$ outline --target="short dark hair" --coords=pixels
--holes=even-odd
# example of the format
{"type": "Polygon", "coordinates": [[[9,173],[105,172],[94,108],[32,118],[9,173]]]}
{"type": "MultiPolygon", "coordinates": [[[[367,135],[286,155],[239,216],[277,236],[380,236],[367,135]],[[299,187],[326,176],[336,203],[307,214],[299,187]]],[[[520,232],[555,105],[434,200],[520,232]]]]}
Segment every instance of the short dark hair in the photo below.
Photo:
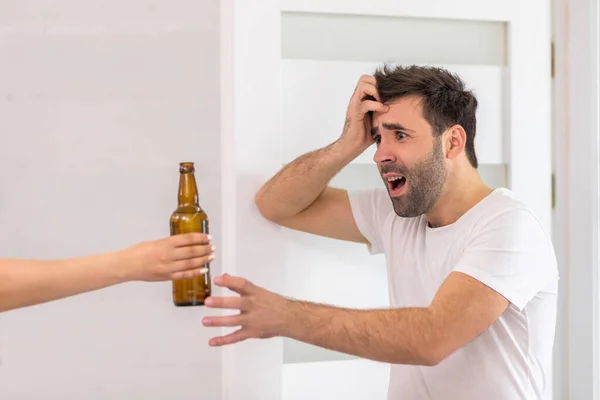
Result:
{"type": "Polygon", "coordinates": [[[474,146],[474,141],[476,133],[476,113],[478,102],[473,92],[465,89],[465,84],[459,76],[442,68],[427,66],[391,66],[386,64],[375,71],[374,75],[377,82],[378,92],[382,102],[386,102],[408,96],[420,96],[423,101],[423,116],[432,127],[434,136],[439,136],[449,127],[455,124],[461,125],[466,133],[465,151],[471,165],[477,169],[478,163],[474,146]]]}

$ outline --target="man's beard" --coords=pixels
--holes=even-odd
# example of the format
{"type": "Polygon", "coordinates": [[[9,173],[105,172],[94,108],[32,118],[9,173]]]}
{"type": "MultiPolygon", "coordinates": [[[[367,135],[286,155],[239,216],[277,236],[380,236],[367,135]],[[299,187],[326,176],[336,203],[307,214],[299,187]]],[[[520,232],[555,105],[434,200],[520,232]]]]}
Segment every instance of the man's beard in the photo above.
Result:
{"type": "Polygon", "coordinates": [[[418,163],[410,169],[396,165],[387,165],[382,167],[382,174],[391,172],[402,174],[406,179],[407,189],[406,193],[398,197],[394,197],[390,196],[395,213],[401,217],[415,217],[423,214],[429,211],[436,202],[441,194],[445,184],[448,172],[444,163],[444,157],[442,147],[441,137],[434,138],[434,147],[432,151],[426,159],[418,163]]]}

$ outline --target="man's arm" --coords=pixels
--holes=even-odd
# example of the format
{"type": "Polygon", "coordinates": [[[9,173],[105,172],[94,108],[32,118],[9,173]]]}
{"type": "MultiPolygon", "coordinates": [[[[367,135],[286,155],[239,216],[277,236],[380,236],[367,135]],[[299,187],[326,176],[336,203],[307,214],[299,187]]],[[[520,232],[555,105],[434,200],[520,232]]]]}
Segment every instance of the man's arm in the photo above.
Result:
{"type": "Polygon", "coordinates": [[[509,303],[503,296],[476,280],[461,273],[451,273],[439,290],[429,307],[382,310],[351,310],[293,301],[289,303],[289,320],[282,335],[321,347],[373,360],[396,364],[435,365],[482,333],[505,311],[509,303]]]}
{"type": "Polygon", "coordinates": [[[342,189],[329,187],[328,184],[337,173],[373,143],[370,131],[370,112],[387,110],[387,106],[368,99],[379,99],[373,76],[363,76],[359,81],[349,103],[343,131],[340,138],[328,146],[300,156],[283,168],[263,185],[255,196],[255,202],[262,215],[269,220],[289,228],[329,237],[363,243],[367,242],[359,230],[354,221],[347,192],[342,189]]]}
{"type": "Polygon", "coordinates": [[[465,274],[454,272],[445,280],[429,307],[376,310],[352,310],[287,299],[261,288],[242,278],[225,275],[215,278],[215,283],[239,293],[242,297],[209,298],[206,302],[207,307],[241,309],[244,313],[237,315],[204,318],[203,323],[208,326],[242,326],[239,330],[226,336],[214,338],[209,342],[213,346],[232,344],[252,337],[263,338],[283,336],[324,348],[377,361],[396,364],[435,365],[482,333],[505,311],[509,303],[504,297],[485,285],[465,274]]]}
{"type": "Polygon", "coordinates": [[[208,326],[242,326],[239,330],[225,336],[213,338],[209,343],[214,346],[231,344],[250,338],[266,338],[276,336],[284,336],[325,348],[383,362],[406,364],[435,365],[488,329],[510,305],[520,311],[545,287],[559,277],[551,241],[538,221],[528,209],[516,208],[497,213],[482,221],[473,231],[466,249],[427,307],[378,310],[352,310],[287,299],[277,294],[257,286],[245,279],[227,275],[216,277],[214,283],[236,292],[240,297],[222,297],[208,298],[205,304],[209,307],[243,310],[239,315],[207,317],[202,322],[208,326]]]}
{"type": "Polygon", "coordinates": [[[521,311],[540,290],[559,277],[551,241],[536,218],[529,210],[520,207],[502,211],[480,222],[460,260],[441,286],[428,307],[370,311],[353,311],[301,302],[285,301],[287,311],[283,312],[282,335],[319,346],[371,359],[393,363],[435,365],[488,329],[506,309],[509,304],[521,311]]]}
{"type": "Polygon", "coordinates": [[[255,201],[261,214],[271,221],[288,228],[328,237],[362,243],[367,241],[360,232],[354,220],[347,191],[343,189],[328,186],[328,182],[352,159],[340,147],[339,141],[329,146],[303,155],[286,166],[262,186],[255,197],[255,201]]]}
{"type": "Polygon", "coordinates": [[[173,236],[158,240],[140,243],[126,249],[114,252],[61,260],[42,260],[0,259],[0,312],[47,302],[99,289],[132,280],[158,281],[187,278],[205,273],[204,264],[211,261],[214,257],[209,238],[205,234],[194,233],[173,236]]]}

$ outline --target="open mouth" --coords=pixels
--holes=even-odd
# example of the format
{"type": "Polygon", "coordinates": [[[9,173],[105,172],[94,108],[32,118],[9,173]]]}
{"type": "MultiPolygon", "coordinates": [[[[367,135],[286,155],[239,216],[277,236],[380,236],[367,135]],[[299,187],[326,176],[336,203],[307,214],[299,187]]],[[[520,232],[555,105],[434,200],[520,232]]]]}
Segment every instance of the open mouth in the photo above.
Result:
{"type": "Polygon", "coordinates": [[[386,179],[388,186],[389,191],[391,195],[400,195],[403,193],[406,186],[406,179],[404,176],[400,175],[393,175],[395,176],[390,176],[386,177],[386,179]]]}

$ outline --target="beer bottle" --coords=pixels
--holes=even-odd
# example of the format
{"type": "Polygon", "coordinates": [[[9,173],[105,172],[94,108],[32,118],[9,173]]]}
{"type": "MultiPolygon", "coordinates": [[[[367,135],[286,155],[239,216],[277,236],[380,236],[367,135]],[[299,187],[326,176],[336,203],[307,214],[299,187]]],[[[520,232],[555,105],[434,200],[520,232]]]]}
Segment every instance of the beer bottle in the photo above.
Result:
{"type": "MultiPolygon", "coordinates": [[[[209,233],[209,221],[206,212],[199,206],[197,186],[194,174],[195,170],[193,162],[182,162],[178,165],[180,174],[179,178],[178,205],[175,211],[171,214],[170,223],[170,230],[172,235],[194,232],[209,233]]],[[[210,273],[208,272],[202,275],[189,279],[174,280],[172,283],[173,299],[175,306],[200,306],[204,304],[205,298],[209,297],[211,293],[211,286],[210,273]]],[[[209,269],[209,263],[204,266],[209,269]]]]}

